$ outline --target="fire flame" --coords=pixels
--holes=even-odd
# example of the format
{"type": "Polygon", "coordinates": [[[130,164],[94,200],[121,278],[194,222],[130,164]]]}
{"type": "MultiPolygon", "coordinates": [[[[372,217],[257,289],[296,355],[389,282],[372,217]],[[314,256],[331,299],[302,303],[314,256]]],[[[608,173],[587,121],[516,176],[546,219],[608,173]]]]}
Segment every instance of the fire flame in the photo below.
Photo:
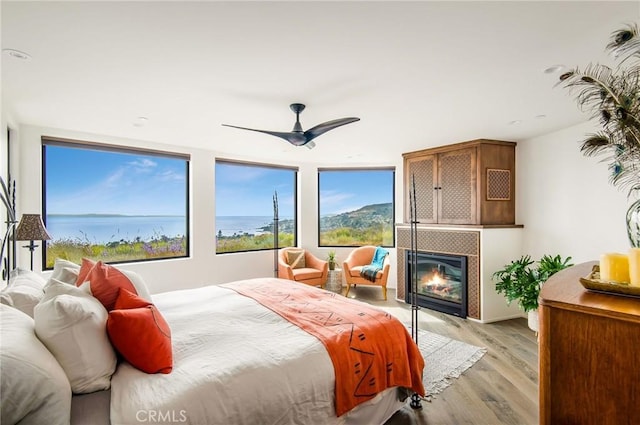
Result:
{"type": "Polygon", "coordinates": [[[438,286],[443,285],[444,281],[440,275],[438,271],[434,271],[431,276],[431,279],[427,280],[424,284],[426,286],[438,286]]]}
{"type": "Polygon", "coordinates": [[[434,294],[443,296],[448,295],[451,289],[448,285],[446,280],[442,278],[437,270],[434,270],[429,277],[429,275],[424,276],[421,283],[424,291],[425,289],[429,292],[434,294]]]}

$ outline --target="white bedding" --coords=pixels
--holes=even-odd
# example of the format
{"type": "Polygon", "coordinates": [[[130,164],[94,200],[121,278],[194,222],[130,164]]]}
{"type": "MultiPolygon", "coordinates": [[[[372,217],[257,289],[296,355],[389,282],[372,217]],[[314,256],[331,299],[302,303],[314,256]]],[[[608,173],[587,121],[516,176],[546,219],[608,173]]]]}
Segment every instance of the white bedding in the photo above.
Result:
{"type": "Polygon", "coordinates": [[[334,371],[331,360],[320,341],[256,302],[229,289],[216,286],[153,295],[153,300],[171,327],[174,362],[173,371],[169,374],[148,375],[123,362],[112,378],[111,403],[111,423],[115,425],[136,424],[143,422],[165,423],[239,425],[274,424],[381,424],[404,404],[398,400],[395,389],[389,389],[382,395],[340,417],[336,417],[333,399],[334,385],[334,371]]]}

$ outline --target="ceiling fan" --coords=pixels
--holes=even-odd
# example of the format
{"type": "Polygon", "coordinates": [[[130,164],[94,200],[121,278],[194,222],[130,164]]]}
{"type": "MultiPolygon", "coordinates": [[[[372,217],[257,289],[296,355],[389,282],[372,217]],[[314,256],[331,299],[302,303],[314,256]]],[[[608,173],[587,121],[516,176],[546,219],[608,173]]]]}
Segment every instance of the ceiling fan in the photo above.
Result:
{"type": "Polygon", "coordinates": [[[319,124],[309,130],[303,131],[299,119],[299,115],[305,108],[305,104],[294,103],[290,105],[291,110],[296,114],[296,120],[292,132],[282,132],[254,129],[232,125],[222,124],[224,126],[253,131],[264,133],[281,138],[296,146],[304,146],[312,150],[315,145],[314,139],[328,131],[343,125],[358,121],[361,119],[354,117],[336,119],[319,124]]]}

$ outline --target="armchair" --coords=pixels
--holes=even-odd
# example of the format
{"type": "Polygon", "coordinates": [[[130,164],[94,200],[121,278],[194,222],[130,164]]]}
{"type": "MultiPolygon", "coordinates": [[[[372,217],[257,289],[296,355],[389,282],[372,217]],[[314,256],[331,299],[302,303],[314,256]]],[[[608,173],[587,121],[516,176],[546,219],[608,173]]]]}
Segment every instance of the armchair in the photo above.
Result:
{"type": "Polygon", "coordinates": [[[285,248],[280,250],[278,257],[278,277],[314,286],[320,285],[323,289],[328,276],[328,262],[320,259],[316,257],[307,250],[296,248],[285,248]],[[295,267],[291,265],[288,256],[289,251],[294,253],[303,251],[305,264],[304,267],[295,267]]]}
{"type": "Polygon", "coordinates": [[[345,260],[343,263],[343,272],[347,286],[347,290],[345,296],[348,296],[351,285],[373,285],[380,286],[382,289],[384,300],[387,301],[387,290],[386,286],[390,267],[390,262],[388,254],[385,259],[382,270],[377,273],[375,281],[371,281],[361,276],[360,272],[363,266],[371,264],[376,248],[375,246],[363,246],[354,249],[345,260]]]}

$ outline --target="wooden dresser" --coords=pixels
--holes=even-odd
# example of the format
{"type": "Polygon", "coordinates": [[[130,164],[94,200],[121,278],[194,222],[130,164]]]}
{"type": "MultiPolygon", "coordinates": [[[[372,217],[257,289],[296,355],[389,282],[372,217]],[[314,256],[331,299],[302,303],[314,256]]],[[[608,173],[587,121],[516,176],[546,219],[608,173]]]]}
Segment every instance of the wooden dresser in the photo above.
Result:
{"type": "Polygon", "coordinates": [[[583,288],[578,278],[588,276],[595,262],[588,262],[566,269],[551,277],[544,285],[540,294],[539,365],[539,392],[540,424],[613,425],[640,424],[640,299],[590,292],[583,288]]]}

